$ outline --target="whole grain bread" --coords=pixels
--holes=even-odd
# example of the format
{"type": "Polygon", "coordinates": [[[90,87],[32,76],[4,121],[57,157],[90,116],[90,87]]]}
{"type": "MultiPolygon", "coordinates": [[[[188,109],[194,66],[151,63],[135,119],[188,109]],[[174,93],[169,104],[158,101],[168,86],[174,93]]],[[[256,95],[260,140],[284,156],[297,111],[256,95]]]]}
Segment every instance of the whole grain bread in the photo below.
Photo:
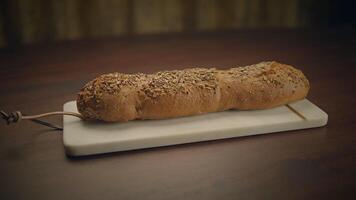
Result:
{"type": "Polygon", "coordinates": [[[302,72],[289,65],[283,64],[276,62],[262,62],[258,64],[242,67],[234,67],[227,70],[220,70],[213,68],[190,68],[182,70],[162,71],[152,74],[144,74],[140,73],[134,74],[112,73],[102,75],[87,83],[80,91],[77,98],[77,105],[78,111],[82,114],[85,119],[94,119],[112,122],[125,121],[137,119],[161,119],[184,116],[194,115],[231,109],[247,110],[254,109],[265,109],[285,104],[305,98],[309,90],[309,82],[302,72]]]}

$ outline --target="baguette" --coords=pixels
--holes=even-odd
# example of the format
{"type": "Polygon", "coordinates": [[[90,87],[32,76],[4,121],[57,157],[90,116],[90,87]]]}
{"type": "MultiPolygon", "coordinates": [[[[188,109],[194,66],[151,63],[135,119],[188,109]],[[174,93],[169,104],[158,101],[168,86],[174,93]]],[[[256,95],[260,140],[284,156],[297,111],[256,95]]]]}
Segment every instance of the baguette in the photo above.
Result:
{"type": "Polygon", "coordinates": [[[146,74],[140,73],[134,74],[112,73],[102,75],[87,83],[78,94],[77,101],[77,108],[84,118],[89,120],[92,119],[110,122],[116,122],[127,121],[137,119],[161,119],[194,115],[231,109],[247,110],[271,108],[285,104],[305,98],[310,88],[308,80],[301,71],[294,68],[288,65],[275,62],[262,62],[258,64],[242,67],[236,67],[225,70],[220,70],[213,68],[190,68],[182,70],[163,71],[152,74],[146,74]]]}

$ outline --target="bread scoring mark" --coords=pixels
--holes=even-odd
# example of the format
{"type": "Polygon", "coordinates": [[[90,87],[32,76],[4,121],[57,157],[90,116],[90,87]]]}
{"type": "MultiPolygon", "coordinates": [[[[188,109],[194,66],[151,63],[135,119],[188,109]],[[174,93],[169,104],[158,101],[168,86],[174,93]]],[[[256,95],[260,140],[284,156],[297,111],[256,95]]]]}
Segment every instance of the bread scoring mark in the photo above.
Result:
{"type": "Polygon", "coordinates": [[[146,94],[147,98],[154,99],[164,95],[175,95],[181,93],[188,95],[195,89],[206,90],[211,90],[215,91],[217,86],[216,72],[215,68],[208,69],[204,68],[190,68],[190,69],[167,71],[163,71],[153,74],[146,84],[143,84],[141,90],[146,94]]]}

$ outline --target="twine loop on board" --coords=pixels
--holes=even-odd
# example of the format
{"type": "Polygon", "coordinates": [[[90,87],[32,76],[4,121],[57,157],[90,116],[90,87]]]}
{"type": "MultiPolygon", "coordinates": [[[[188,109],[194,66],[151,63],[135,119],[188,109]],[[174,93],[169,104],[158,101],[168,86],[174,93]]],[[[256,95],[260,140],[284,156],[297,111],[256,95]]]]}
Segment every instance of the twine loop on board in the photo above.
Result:
{"type": "Polygon", "coordinates": [[[7,124],[15,123],[21,121],[22,117],[22,113],[19,111],[12,112],[8,114],[4,111],[0,111],[1,115],[1,117],[5,120],[7,124]]]}

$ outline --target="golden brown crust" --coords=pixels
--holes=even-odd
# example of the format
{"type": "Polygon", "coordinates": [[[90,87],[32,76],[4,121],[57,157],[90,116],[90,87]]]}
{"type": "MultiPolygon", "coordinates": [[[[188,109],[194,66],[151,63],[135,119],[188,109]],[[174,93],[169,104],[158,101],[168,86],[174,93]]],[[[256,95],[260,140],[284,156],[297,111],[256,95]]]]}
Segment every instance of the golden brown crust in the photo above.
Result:
{"type": "Polygon", "coordinates": [[[218,70],[214,68],[191,68],[182,70],[166,71],[158,72],[154,74],[128,74],[114,73],[102,75],[86,84],[78,94],[77,103],[78,110],[86,119],[94,119],[106,121],[125,121],[137,119],[160,119],[192,115],[234,109],[244,110],[269,108],[285,104],[305,98],[309,90],[309,82],[300,70],[295,69],[291,66],[275,62],[263,62],[258,64],[242,67],[237,67],[226,70],[218,70]]]}

